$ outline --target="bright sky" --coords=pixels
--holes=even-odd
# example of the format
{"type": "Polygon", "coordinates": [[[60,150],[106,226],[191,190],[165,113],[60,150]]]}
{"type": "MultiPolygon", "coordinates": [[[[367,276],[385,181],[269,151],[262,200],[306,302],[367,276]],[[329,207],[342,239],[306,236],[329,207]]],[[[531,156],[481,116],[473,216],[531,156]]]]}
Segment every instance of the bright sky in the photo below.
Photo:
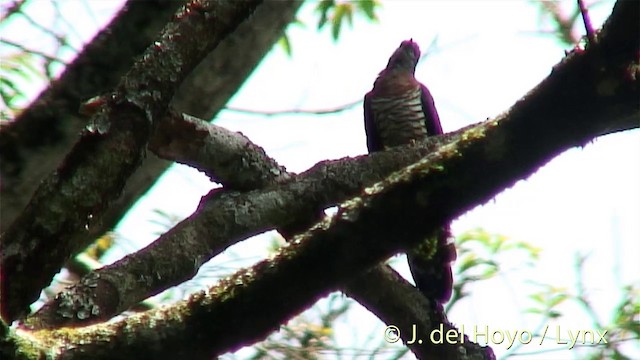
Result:
{"type": "MultiPolygon", "coordinates": [[[[376,25],[356,17],[353,28],[345,27],[337,44],[331,40],[328,30],[316,32],[313,3],[305,5],[298,16],[307,28],[291,27],[288,33],[293,47],[293,57],[289,58],[280,47],[273,49],[230,103],[231,107],[259,110],[317,109],[331,108],[361,99],[402,39],[414,38],[425,52],[436,38],[438,47],[417,66],[416,77],[427,85],[433,94],[445,132],[500,114],[550,73],[552,67],[562,59],[564,50],[552,37],[538,34],[540,17],[535,7],[524,1],[406,1],[385,2],[379,13],[380,22],[376,25]]],[[[583,148],[573,149],[556,158],[533,175],[458,219],[453,225],[455,234],[479,227],[543,248],[538,268],[529,270],[505,271],[496,279],[473,287],[472,295],[454,307],[449,316],[452,321],[467,328],[488,325],[491,330],[535,330],[537,323],[521,310],[532,305],[523,295],[533,291],[530,282],[549,283],[559,287],[573,287],[576,281],[574,262],[576,253],[588,256],[584,276],[590,298],[596,306],[600,321],[608,323],[619,300],[621,285],[640,282],[640,225],[640,132],[636,130],[600,138],[583,148]]],[[[291,171],[303,171],[319,161],[366,153],[361,105],[348,111],[326,116],[308,115],[265,117],[225,111],[218,116],[216,123],[233,130],[241,131],[291,171]]],[[[158,209],[184,217],[190,214],[211,185],[202,174],[183,166],[175,166],[119,227],[118,231],[126,241],[142,246],[155,239],[160,228],[149,222],[160,218],[151,211],[158,209]]],[[[224,263],[237,254],[254,262],[267,253],[259,247],[269,241],[263,236],[231,248],[227,256],[214,259],[214,263],[224,263]]],[[[592,320],[574,304],[560,308],[568,315],[552,325],[561,325],[563,330],[593,329],[592,320]]],[[[357,344],[357,327],[376,321],[362,309],[349,315],[349,320],[337,330],[346,333],[345,345],[357,344]]],[[[76,16],[72,19],[82,37],[89,38],[95,23],[90,16],[76,16]]],[[[595,27],[599,27],[610,12],[612,4],[596,6],[590,13],[595,27]]],[[[90,1],[96,19],[108,19],[108,13],[101,10],[120,2],[90,1]]],[[[524,346],[523,353],[562,347],[549,342],[542,346],[531,344],[524,346]]],[[[551,352],[554,358],[580,358],[579,350],[551,352]]],[[[505,270],[518,267],[523,259],[505,258],[505,270]]],[[[83,2],[65,1],[63,8],[71,14],[83,2]]],[[[629,344],[627,355],[640,359],[640,346],[629,344]]],[[[547,359],[551,354],[542,354],[518,357],[522,359],[547,359]]],[[[497,355],[506,354],[506,345],[492,345],[497,355]]],[[[18,33],[3,28],[3,36],[18,39],[18,33]]],[[[109,261],[116,261],[124,253],[113,250],[109,261]]],[[[400,272],[409,275],[403,261],[398,261],[400,272]]],[[[367,336],[371,327],[366,325],[359,336],[367,336]]],[[[47,19],[43,9],[33,15],[47,19]]],[[[31,34],[31,41],[42,37],[31,34]]]]}

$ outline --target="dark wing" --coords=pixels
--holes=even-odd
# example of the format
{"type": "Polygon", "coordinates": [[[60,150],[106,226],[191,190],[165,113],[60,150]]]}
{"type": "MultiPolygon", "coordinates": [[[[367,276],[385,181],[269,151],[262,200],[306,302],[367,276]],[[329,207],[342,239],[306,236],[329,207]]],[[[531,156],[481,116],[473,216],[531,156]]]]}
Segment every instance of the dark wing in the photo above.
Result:
{"type": "Polygon", "coordinates": [[[383,146],[378,132],[375,126],[374,119],[374,115],[371,106],[371,100],[372,94],[370,92],[365,95],[364,100],[364,121],[365,129],[367,140],[367,145],[369,153],[383,150],[383,146]]]}
{"type": "Polygon", "coordinates": [[[425,85],[420,84],[421,88],[421,100],[423,111],[425,115],[425,119],[428,136],[431,136],[443,134],[443,132],[437,111],[435,106],[434,101],[429,91],[425,85]]]}

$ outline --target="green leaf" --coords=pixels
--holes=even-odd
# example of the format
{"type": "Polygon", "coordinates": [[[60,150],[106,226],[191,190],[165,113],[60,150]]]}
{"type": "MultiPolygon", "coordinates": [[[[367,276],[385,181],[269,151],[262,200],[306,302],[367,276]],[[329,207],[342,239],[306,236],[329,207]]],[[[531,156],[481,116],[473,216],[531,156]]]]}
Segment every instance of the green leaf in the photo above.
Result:
{"type": "Polygon", "coordinates": [[[345,14],[348,18],[351,6],[348,4],[340,4],[336,6],[334,15],[332,21],[332,37],[335,42],[338,39],[340,32],[343,20],[345,18],[345,14]]]}
{"type": "Polygon", "coordinates": [[[375,10],[379,5],[378,1],[370,0],[351,2],[344,1],[338,2],[334,0],[321,0],[316,6],[315,11],[320,14],[318,22],[318,30],[321,30],[327,23],[331,22],[331,35],[334,42],[338,39],[344,22],[348,22],[350,26],[353,26],[353,19],[354,15],[361,14],[369,20],[377,20],[375,10]]]}
{"type": "Polygon", "coordinates": [[[363,12],[368,19],[373,21],[377,21],[378,19],[375,13],[376,8],[380,6],[380,2],[373,0],[364,0],[356,2],[357,7],[363,12]]]}
{"type": "Polygon", "coordinates": [[[553,294],[548,301],[549,308],[550,307],[554,307],[560,304],[569,298],[567,294],[560,293],[556,293],[558,294],[553,294]]]}
{"type": "Polygon", "coordinates": [[[1,85],[3,89],[3,91],[5,87],[10,89],[14,91],[14,92],[18,92],[19,89],[17,87],[13,81],[7,78],[0,78],[0,87],[1,85]]]}
{"type": "Polygon", "coordinates": [[[543,293],[535,293],[528,296],[528,297],[535,302],[540,304],[544,303],[544,298],[542,294],[543,293]]]}
{"type": "Polygon", "coordinates": [[[548,317],[552,319],[555,319],[561,317],[562,315],[563,314],[558,311],[554,310],[549,310],[547,314],[548,317]]]}
{"type": "Polygon", "coordinates": [[[316,10],[320,13],[320,17],[318,23],[318,30],[322,29],[322,28],[327,22],[328,17],[328,13],[331,8],[335,7],[335,1],[333,0],[323,0],[318,3],[316,10]]]}
{"type": "Polygon", "coordinates": [[[32,54],[23,52],[18,52],[4,57],[0,63],[0,92],[0,97],[9,109],[16,110],[15,102],[19,99],[25,99],[24,93],[16,81],[19,77],[29,83],[33,78],[43,76],[39,73],[34,64],[34,58],[32,54]]]}
{"type": "Polygon", "coordinates": [[[479,261],[475,255],[470,255],[460,259],[459,262],[459,272],[462,273],[475,266],[479,263],[479,261]]]}
{"type": "Polygon", "coordinates": [[[290,41],[286,33],[282,35],[278,41],[278,45],[279,45],[291,59],[292,56],[292,50],[290,41]]]}
{"type": "Polygon", "coordinates": [[[350,26],[352,27],[353,25],[353,17],[354,9],[352,4],[350,3],[346,3],[341,5],[344,9],[343,19],[346,15],[347,22],[348,21],[350,26]]]}
{"type": "Polygon", "coordinates": [[[481,275],[484,280],[494,277],[498,272],[498,267],[489,267],[481,275]]]}

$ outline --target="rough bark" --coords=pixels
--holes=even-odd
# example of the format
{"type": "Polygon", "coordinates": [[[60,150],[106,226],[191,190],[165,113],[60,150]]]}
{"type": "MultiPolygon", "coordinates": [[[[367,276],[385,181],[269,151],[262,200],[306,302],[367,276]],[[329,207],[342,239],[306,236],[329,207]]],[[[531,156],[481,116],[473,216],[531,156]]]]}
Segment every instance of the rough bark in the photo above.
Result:
{"type": "MultiPolygon", "coordinates": [[[[59,349],[69,349],[68,356],[125,354],[113,350],[145,349],[149,357],[172,354],[181,355],[212,356],[264,337],[280,324],[356,274],[396,252],[406,249],[437,229],[440,224],[491,198],[503,189],[534,172],[552,158],[568,148],[582,146],[597,136],[637,127],[640,119],[638,55],[640,36],[636,30],[640,8],[638,2],[619,2],[596,43],[586,51],[575,51],[554,68],[550,76],[500,117],[435,140],[441,144],[438,151],[366,190],[361,196],[344,203],[336,217],[302,235],[272,259],[263,261],[249,270],[241,271],[218,286],[170,309],[157,310],[100,328],[100,343],[86,344],[88,338],[77,339],[73,330],[34,333],[34,341],[43,335],[64,338],[65,342],[56,343],[59,349]],[[207,335],[193,338],[193,333],[207,335]]],[[[278,222],[281,216],[291,217],[297,206],[310,206],[297,203],[300,188],[295,179],[263,190],[246,193],[216,192],[204,199],[194,219],[218,211],[206,224],[224,231],[236,221],[247,227],[237,234],[229,233],[214,244],[207,238],[208,246],[221,246],[265,228],[259,221],[278,222]],[[244,215],[239,217],[236,210],[217,211],[212,204],[222,199],[233,203],[244,215]]],[[[397,158],[389,152],[348,161],[325,173],[321,181],[310,183],[304,189],[311,200],[327,204],[326,196],[339,196],[342,191],[338,169],[378,164],[379,168],[392,167],[397,158]],[[325,195],[323,186],[335,186],[336,195],[325,195]]],[[[190,234],[187,227],[179,225],[172,230],[197,240],[200,234],[190,234]]],[[[401,152],[419,157],[420,147],[401,152]]],[[[159,282],[152,274],[144,280],[159,282]]],[[[81,334],[90,334],[93,328],[85,328],[81,334]]]]}
{"type": "Polygon", "coordinates": [[[172,125],[167,133],[177,134],[175,140],[158,147],[167,134],[161,129],[151,141],[152,147],[161,153],[184,151],[176,160],[197,149],[203,154],[194,156],[207,162],[196,165],[192,159],[188,162],[202,169],[205,164],[218,164],[217,179],[232,186],[241,187],[246,178],[233,174],[232,164],[242,163],[245,173],[254,174],[252,182],[258,190],[242,192],[214,188],[202,201],[196,212],[145,248],[95,272],[86,276],[69,291],[61,294],[28,321],[29,325],[47,327],[95,322],[112,316],[144,299],[192,277],[202,264],[242,239],[267,230],[285,226],[296,220],[292,213],[299,215],[317,207],[336,205],[359,191],[365,186],[381,180],[388,174],[414,162],[435,149],[445,138],[439,138],[411,152],[394,151],[374,156],[323,162],[293,179],[260,149],[238,134],[233,134],[221,128],[188,118],[186,122],[176,119],[169,120],[172,125]],[[69,317],[65,314],[87,313],[86,303],[92,306],[98,300],[99,313],[88,317],[69,317]],[[227,156],[239,146],[243,148],[231,162],[227,156]],[[221,164],[229,170],[228,177],[221,179],[219,174],[225,174],[221,164]],[[150,278],[139,274],[154,274],[150,278]],[[201,139],[206,136],[208,146],[201,139]]]}
{"type": "MultiPolygon", "coordinates": [[[[279,0],[264,2],[249,19],[241,24],[237,30],[223,41],[215,50],[204,59],[181,85],[172,103],[174,107],[185,113],[205,119],[212,119],[237,91],[261,60],[283,34],[287,24],[293,21],[296,12],[303,2],[299,0],[279,0]]],[[[88,235],[95,239],[115,226],[138,198],[144,195],[171,163],[150,154],[127,182],[120,198],[113,203],[103,217],[102,222],[88,235]]]]}
{"type": "MultiPolygon", "coordinates": [[[[251,190],[286,181],[295,175],[287,173],[272,159],[267,157],[263,150],[242,135],[188,116],[173,113],[157,127],[148,147],[163,158],[190,165],[207,174],[228,189],[251,190]]],[[[149,294],[140,294],[130,288],[143,289],[138,283],[121,280],[130,278],[125,274],[149,272],[154,269],[134,269],[136,262],[129,262],[106,270],[98,276],[89,276],[74,286],[72,290],[61,294],[54,300],[28,319],[27,325],[46,328],[92,323],[110,318],[118,312],[131,306],[149,294]],[[100,313],[93,315],[91,309],[96,305],[100,307],[100,313]],[[116,299],[121,299],[122,304],[118,305],[116,299]]],[[[443,323],[448,329],[452,328],[443,312],[434,309],[424,297],[410,284],[400,277],[389,266],[377,266],[346,285],[346,292],[387,323],[410,329],[412,323],[420,323],[420,329],[430,331],[443,323]]],[[[452,358],[457,352],[456,348],[422,346],[417,343],[412,345],[414,352],[428,354],[442,358],[452,358]]],[[[173,242],[170,249],[159,245],[156,254],[171,254],[172,259],[161,260],[158,256],[152,256],[153,261],[141,261],[155,267],[161,262],[175,261],[176,250],[182,253],[184,248],[178,250],[173,242]]],[[[203,247],[187,246],[188,253],[180,258],[192,258],[210,257],[209,253],[202,253],[203,247]]],[[[173,279],[179,272],[174,269],[181,268],[175,265],[170,272],[156,272],[157,276],[165,280],[173,279]]],[[[193,273],[192,262],[184,261],[188,265],[185,269],[190,277],[193,273]]],[[[351,174],[366,173],[365,167],[351,169],[351,174]]],[[[411,340],[411,332],[400,333],[406,342],[411,340]]],[[[378,177],[374,179],[365,179],[365,186],[384,178],[378,177]]],[[[351,193],[363,187],[359,182],[351,186],[351,193]]],[[[406,164],[416,161],[419,157],[407,159],[406,164]]],[[[326,169],[316,174],[333,172],[326,169]]],[[[430,144],[430,150],[436,149],[436,145],[430,144]]],[[[335,174],[345,178],[348,174],[335,174]]],[[[185,243],[182,237],[177,243],[185,243]]],[[[155,285],[164,288],[165,284],[155,285]]],[[[171,244],[168,240],[165,245],[171,244]]]]}
{"type": "MultiPolygon", "coordinates": [[[[382,259],[416,244],[446,221],[491,198],[520,179],[525,178],[558,154],[574,146],[582,146],[597,136],[638,127],[640,86],[637,71],[638,32],[628,31],[635,26],[638,3],[621,2],[615,8],[608,27],[602,32],[601,45],[592,45],[589,50],[572,53],[537,87],[500,117],[457,132],[433,153],[366,190],[360,196],[343,203],[336,216],[303,234],[273,257],[222,281],[219,285],[171,308],[164,308],[133,316],[115,324],[99,325],[101,342],[86,344],[87,338],[75,338],[99,329],[89,327],[77,331],[68,329],[31,333],[34,339],[44,336],[70,357],[118,355],[126,351],[142,349],[149,358],[165,355],[207,358],[234,349],[262,338],[326,293],[382,259]],[[611,53],[601,52],[613,43],[618,42],[611,53]],[[611,40],[610,36],[624,37],[626,41],[611,40]],[[207,334],[197,338],[191,334],[207,334]],[[556,131],[547,131],[551,125],[556,131]]],[[[281,206],[292,209],[284,190],[288,183],[269,190],[284,200],[281,206]]],[[[267,195],[265,191],[235,195],[236,205],[247,204],[247,196],[267,195]]],[[[377,158],[383,159],[388,153],[380,153],[350,162],[355,164],[377,158]]],[[[252,217],[264,216],[258,208],[252,217]]],[[[207,211],[206,199],[199,211],[207,211]]]]}
{"type": "Polygon", "coordinates": [[[260,1],[226,2],[212,0],[199,3],[190,3],[183,7],[165,27],[161,35],[134,64],[112,94],[106,97],[106,103],[92,118],[90,123],[59,168],[42,182],[26,208],[3,234],[2,270],[4,279],[12,280],[2,282],[2,314],[7,319],[14,319],[26,312],[28,305],[36,299],[40,290],[47,285],[67,258],[88,245],[91,239],[86,237],[87,229],[93,227],[94,222],[99,223],[109,203],[118,197],[126,181],[139,165],[143,157],[153,124],[163,116],[178,86],[199,62],[254,11],[260,1]]]}
{"type": "MultiPolygon", "coordinates": [[[[14,121],[0,130],[0,170],[2,178],[0,231],[4,231],[24,208],[41,180],[57,167],[76,141],[80,132],[88,121],[77,114],[81,102],[110,90],[133,62],[133,57],[141,53],[182,2],[168,0],[156,0],[158,7],[150,1],[131,1],[126,11],[115,18],[83,51],[65,71],[61,78],[47,89],[14,121]]],[[[181,85],[172,103],[178,110],[205,119],[211,119],[218,113],[283,33],[285,28],[293,19],[302,2],[298,0],[267,1],[246,21],[201,62],[181,85]]],[[[102,218],[86,235],[90,238],[96,238],[113,228],[128,210],[155,182],[171,164],[150,154],[129,179],[119,198],[113,202],[102,218]]]]}
{"type": "Polygon", "coordinates": [[[80,132],[87,124],[87,120],[78,115],[78,108],[83,101],[108,91],[116,85],[121,77],[131,66],[135,57],[143,52],[183,2],[168,0],[155,0],[151,1],[129,1],[105,28],[97,34],[94,38],[65,70],[62,75],[45,90],[14,121],[0,127],[0,175],[2,179],[1,195],[0,232],[6,230],[11,223],[24,208],[42,179],[56,168],[77,140],[80,132]]]}
{"type": "MultiPolygon", "coordinates": [[[[212,316],[205,321],[237,324],[232,329],[206,328],[205,332],[220,341],[219,351],[227,351],[265,336],[276,326],[355,274],[394,253],[406,249],[433,231],[441,224],[488,200],[503,189],[534,172],[552,158],[570,147],[582,146],[597,136],[637,127],[640,119],[638,64],[638,33],[630,31],[637,22],[637,4],[622,2],[617,5],[597,44],[592,44],[587,51],[576,50],[554,68],[550,76],[500,117],[442,137],[431,139],[426,144],[438,143],[439,150],[369,189],[360,197],[344,203],[337,216],[299,237],[276,258],[262,262],[250,270],[240,272],[202,298],[195,297],[193,301],[206,300],[206,309],[197,316],[212,316]],[[241,318],[251,319],[251,331],[243,327],[241,318]]],[[[143,258],[162,260],[170,252],[175,263],[187,247],[198,245],[218,252],[227,246],[260,231],[291,221],[291,214],[314,204],[331,204],[334,199],[353,193],[353,183],[368,183],[367,176],[382,176],[384,167],[388,172],[403,155],[418,158],[429,150],[422,146],[324,164],[292,180],[260,191],[244,193],[214,191],[203,200],[197,212],[148,248],[112,266],[123,266],[129,263],[154,263],[143,258]],[[182,239],[171,246],[163,243],[173,237],[182,239]],[[303,179],[314,174],[320,177],[308,182],[303,179]],[[153,248],[168,246],[162,253],[153,248]],[[200,220],[208,226],[193,224],[200,220]]],[[[160,266],[154,268],[154,278],[145,277],[142,282],[154,282],[150,287],[159,286],[161,278],[175,276],[171,273],[158,273],[160,266]]],[[[191,252],[187,258],[203,262],[191,252]]]]}

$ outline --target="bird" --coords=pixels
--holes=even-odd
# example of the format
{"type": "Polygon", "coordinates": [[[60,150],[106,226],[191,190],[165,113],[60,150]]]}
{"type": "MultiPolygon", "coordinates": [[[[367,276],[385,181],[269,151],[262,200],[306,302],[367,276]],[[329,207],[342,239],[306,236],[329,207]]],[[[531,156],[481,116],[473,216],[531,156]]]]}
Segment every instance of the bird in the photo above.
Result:
{"type": "MultiPolygon", "coordinates": [[[[403,41],[390,58],[386,67],[378,75],[371,90],[364,96],[364,122],[368,149],[369,153],[381,151],[394,147],[422,141],[428,137],[444,134],[433,98],[427,87],[415,78],[415,69],[421,54],[417,43],[411,39],[403,41]]],[[[453,291],[453,277],[451,264],[457,256],[449,224],[445,224],[433,238],[427,239],[415,248],[407,252],[409,268],[417,288],[425,296],[435,305],[440,307],[450,299],[453,291]]]]}

